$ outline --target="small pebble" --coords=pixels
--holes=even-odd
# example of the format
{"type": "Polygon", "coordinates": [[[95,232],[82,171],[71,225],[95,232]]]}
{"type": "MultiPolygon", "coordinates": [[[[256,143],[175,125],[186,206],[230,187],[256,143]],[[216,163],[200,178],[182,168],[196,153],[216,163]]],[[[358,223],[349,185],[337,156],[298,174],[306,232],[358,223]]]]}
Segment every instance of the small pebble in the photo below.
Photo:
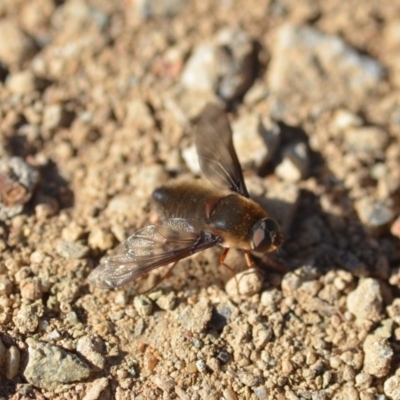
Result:
{"type": "Polygon", "coordinates": [[[367,320],[374,321],[378,321],[382,318],[383,300],[380,285],[376,279],[370,278],[364,278],[360,280],[356,289],[348,294],[347,299],[347,309],[360,321],[367,320]]]}
{"type": "Polygon", "coordinates": [[[373,379],[371,375],[364,372],[361,372],[355,376],[356,387],[361,388],[366,388],[370,387],[373,379]]]}
{"type": "Polygon", "coordinates": [[[327,371],[323,374],[323,378],[322,387],[327,388],[330,383],[332,379],[332,373],[331,371],[327,371]]]}
{"type": "Polygon", "coordinates": [[[187,126],[189,122],[197,118],[208,103],[221,103],[221,102],[213,91],[197,90],[179,86],[177,86],[164,95],[166,106],[176,119],[182,126],[187,126]]]}
{"type": "Polygon", "coordinates": [[[220,363],[218,359],[214,357],[208,359],[207,364],[208,367],[211,371],[216,372],[220,371],[220,363]]]}
{"type": "Polygon", "coordinates": [[[337,276],[334,279],[333,284],[337,290],[342,291],[344,290],[353,283],[354,279],[353,275],[350,273],[346,271],[339,271],[337,276]]]}
{"type": "Polygon", "coordinates": [[[314,350],[310,349],[306,351],[306,364],[309,365],[314,364],[317,360],[317,356],[314,350]]]}
{"type": "Polygon", "coordinates": [[[41,315],[43,315],[44,309],[43,305],[40,299],[34,303],[30,304],[23,304],[18,310],[16,314],[13,318],[14,323],[21,333],[25,333],[29,332],[31,333],[35,332],[39,325],[41,315]]]}
{"type": "Polygon", "coordinates": [[[265,325],[261,323],[256,323],[253,327],[252,331],[253,343],[256,350],[260,350],[264,348],[267,343],[272,339],[273,335],[273,334],[272,330],[265,325]]]}
{"type": "Polygon", "coordinates": [[[141,295],[139,295],[134,298],[134,306],[140,316],[147,316],[152,314],[153,310],[153,303],[147,296],[141,295]]]}
{"type": "Polygon", "coordinates": [[[217,49],[215,45],[207,43],[202,43],[195,47],[190,57],[187,61],[181,76],[181,82],[183,86],[191,90],[210,91],[214,91],[218,79],[216,62],[217,64],[217,49]]]}
{"type": "Polygon", "coordinates": [[[400,371],[398,370],[395,375],[392,376],[386,380],[385,381],[383,387],[385,395],[388,396],[389,399],[394,400],[399,400],[400,398],[400,371]]]}
{"type": "Polygon", "coordinates": [[[134,335],[135,337],[139,337],[142,335],[146,328],[146,323],[144,319],[140,317],[135,325],[134,330],[134,335]]]}
{"type": "Polygon", "coordinates": [[[201,175],[201,171],[196,149],[195,145],[194,144],[182,150],[182,157],[184,160],[186,165],[193,174],[197,175],[201,175]]]}
{"type": "Polygon", "coordinates": [[[12,379],[17,375],[19,369],[20,361],[20,352],[16,346],[11,346],[10,348],[6,350],[6,361],[5,370],[7,379],[11,380],[12,379]]]}
{"type": "Polygon", "coordinates": [[[388,314],[393,321],[398,325],[400,325],[400,298],[395,298],[392,303],[387,308],[387,310],[388,314]]]}
{"type": "Polygon", "coordinates": [[[24,71],[18,72],[12,74],[8,76],[6,82],[6,86],[12,93],[19,94],[25,94],[31,92],[35,89],[35,78],[33,74],[29,69],[24,71]]]}
{"type": "Polygon", "coordinates": [[[386,164],[382,162],[377,162],[371,167],[370,174],[373,179],[378,180],[384,179],[386,175],[390,174],[389,173],[388,169],[386,164]]]}
{"type": "Polygon", "coordinates": [[[41,320],[39,323],[39,327],[40,331],[45,331],[49,328],[49,324],[50,325],[48,320],[41,320]]]}
{"type": "Polygon", "coordinates": [[[135,129],[148,130],[154,127],[154,119],[152,116],[148,106],[146,104],[142,99],[135,98],[129,101],[128,101],[126,105],[126,109],[125,124],[134,123],[135,129]]]}
{"type": "Polygon", "coordinates": [[[0,295],[4,295],[7,296],[11,294],[12,288],[12,283],[9,279],[4,276],[0,276],[0,295]]]}
{"type": "Polygon", "coordinates": [[[59,332],[55,329],[54,329],[46,335],[46,339],[49,341],[55,341],[59,339],[60,339],[61,336],[59,332]]]}
{"type": "Polygon", "coordinates": [[[39,220],[43,220],[48,218],[54,215],[58,212],[59,208],[59,205],[56,199],[52,197],[46,196],[37,196],[35,199],[35,213],[37,217],[39,220]]]}
{"type": "Polygon", "coordinates": [[[286,375],[291,374],[294,369],[293,363],[289,360],[282,360],[282,373],[286,375]]]}
{"type": "Polygon", "coordinates": [[[44,342],[38,341],[29,337],[26,341],[29,353],[27,366],[24,371],[24,376],[28,382],[35,386],[48,390],[55,390],[63,384],[82,381],[89,377],[90,369],[86,363],[85,363],[73,353],[70,353],[59,347],[44,342]]]}
{"type": "Polygon", "coordinates": [[[232,297],[237,295],[250,296],[260,292],[263,286],[264,281],[261,272],[256,268],[250,268],[246,270],[237,274],[228,281],[225,286],[225,289],[228,295],[232,297]]]}
{"type": "Polygon", "coordinates": [[[39,278],[35,277],[30,277],[32,278],[27,278],[21,281],[20,284],[20,289],[21,295],[22,297],[31,301],[35,301],[41,298],[42,296],[42,288],[41,281],[39,278]]]}
{"type": "Polygon", "coordinates": [[[143,363],[144,367],[147,371],[152,372],[159,362],[159,357],[157,353],[154,353],[153,349],[151,347],[147,347],[145,351],[143,363]]]}
{"type": "MultiPolygon", "coordinates": [[[[238,400],[238,397],[235,392],[231,387],[229,387],[223,391],[223,399],[226,400],[238,400]]],[[[182,400],[184,400],[183,398],[182,400]]]]}
{"type": "Polygon", "coordinates": [[[91,231],[88,238],[88,243],[91,248],[99,249],[103,251],[112,248],[114,244],[114,238],[112,234],[110,232],[106,231],[99,227],[94,227],[91,231]]]}
{"type": "Polygon", "coordinates": [[[44,110],[43,116],[43,120],[42,125],[45,130],[51,130],[60,126],[63,114],[62,105],[60,104],[51,104],[53,105],[48,105],[44,110]]]}
{"type": "Polygon", "coordinates": [[[225,351],[220,351],[217,355],[217,357],[221,362],[225,364],[226,363],[231,359],[231,357],[229,353],[225,351]]]}
{"type": "Polygon", "coordinates": [[[344,132],[344,141],[345,151],[356,152],[365,152],[373,154],[376,156],[378,154],[383,154],[384,151],[389,142],[389,136],[387,132],[379,128],[373,127],[361,127],[357,128],[353,128],[349,129],[344,132]]]}
{"type": "Polygon", "coordinates": [[[238,373],[238,377],[241,382],[245,385],[249,387],[253,387],[256,386],[261,383],[260,380],[261,380],[260,377],[254,375],[248,372],[243,371],[239,371],[238,373]]]}
{"type": "Polygon", "coordinates": [[[175,382],[173,378],[169,376],[156,375],[153,380],[153,381],[159,388],[165,392],[170,392],[174,389],[175,385],[175,382]]]}
{"type": "Polygon", "coordinates": [[[234,304],[229,301],[224,301],[217,305],[215,308],[212,319],[210,325],[218,331],[222,330],[227,324],[238,316],[239,312],[238,308],[234,304]]]}
{"type": "Polygon", "coordinates": [[[242,116],[232,124],[233,138],[238,157],[243,167],[254,164],[256,167],[260,167],[271,160],[275,154],[280,142],[280,127],[264,116],[257,114],[250,114],[242,116]]]}
{"type": "Polygon", "coordinates": [[[118,379],[122,380],[123,379],[127,378],[128,376],[128,371],[127,371],[124,369],[120,370],[118,370],[116,374],[117,374],[118,379]]]}
{"type": "MultiPolygon", "coordinates": [[[[106,210],[107,214],[115,216],[118,215],[127,216],[131,215],[132,211],[132,206],[137,208],[137,203],[133,205],[132,202],[134,200],[131,195],[119,194],[110,199],[106,210]]],[[[121,242],[127,238],[125,236],[117,235],[114,227],[113,232],[119,241],[121,242]]]]}
{"type": "Polygon", "coordinates": [[[368,335],[365,340],[363,345],[364,355],[364,364],[363,371],[369,374],[379,378],[386,376],[390,370],[392,360],[394,353],[389,341],[387,339],[374,335],[368,335]]]}
{"type": "Polygon", "coordinates": [[[80,322],[77,315],[74,311],[70,311],[65,314],[66,320],[67,321],[72,325],[76,325],[80,322]]]}
{"type": "Polygon", "coordinates": [[[0,61],[6,65],[10,66],[14,64],[22,66],[23,62],[30,58],[35,53],[35,44],[33,40],[23,32],[16,20],[9,18],[2,18],[0,21],[0,61]]]}
{"type": "Polygon", "coordinates": [[[114,300],[115,304],[117,304],[123,306],[127,305],[128,301],[128,296],[126,292],[124,291],[120,291],[116,293],[114,300]]]}
{"type": "Polygon", "coordinates": [[[168,294],[160,296],[158,300],[157,298],[156,304],[163,310],[173,310],[175,307],[177,303],[177,298],[174,292],[170,291],[168,294]]]}
{"type": "Polygon", "coordinates": [[[46,256],[46,255],[43,251],[37,250],[33,252],[32,252],[30,256],[30,261],[33,263],[39,264],[43,262],[46,256]]]}
{"type": "Polygon", "coordinates": [[[156,164],[154,165],[146,166],[139,169],[135,175],[131,178],[133,179],[132,186],[136,186],[136,191],[134,195],[140,198],[148,199],[152,193],[155,188],[159,187],[167,181],[169,177],[165,170],[163,166],[156,164]]]}
{"type": "Polygon", "coordinates": [[[361,221],[367,226],[371,228],[379,228],[384,226],[391,222],[396,216],[395,212],[395,208],[392,199],[374,199],[370,197],[366,196],[361,198],[356,201],[355,206],[359,217],[361,221]]]}
{"type": "Polygon", "coordinates": [[[89,24],[96,24],[96,28],[104,29],[108,21],[107,14],[102,12],[101,8],[95,6],[91,7],[83,1],[76,0],[71,3],[64,3],[58,7],[55,7],[54,13],[52,16],[52,23],[60,29],[70,29],[74,32],[80,32],[82,26],[86,26],[89,24]]]}
{"type": "Polygon", "coordinates": [[[183,9],[187,2],[187,0],[173,0],[169,1],[159,0],[138,0],[131,4],[136,8],[134,10],[139,18],[144,21],[151,18],[165,18],[172,17],[177,14],[183,9]]]}
{"type": "Polygon", "coordinates": [[[89,247],[77,242],[59,241],[56,246],[56,250],[59,255],[64,258],[69,259],[81,259],[87,256],[87,255],[89,251],[89,247]]]}
{"type": "Polygon", "coordinates": [[[332,398],[335,400],[358,400],[360,399],[358,391],[352,386],[342,386],[335,392],[335,396],[332,398]]]}
{"type": "Polygon", "coordinates": [[[17,215],[17,211],[13,212],[13,207],[16,207],[15,210],[19,210],[23,204],[29,201],[33,193],[34,189],[39,181],[39,175],[38,171],[19,157],[15,157],[9,158],[5,157],[0,159],[0,219],[4,218],[3,213],[9,217],[17,215]]]}
{"type": "MultiPolygon", "coordinates": [[[[182,400],[190,400],[190,396],[187,393],[187,389],[184,389],[178,385],[176,385],[175,388],[175,392],[177,396],[177,399],[182,400]]],[[[192,373],[196,373],[197,371],[196,367],[194,367],[194,372],[192,372],[192,373]]],[[[190,375],[191,372],[187,371],[190,375]]]]}
{"type": "Polygon", "coordinates": [[[86,391],[85,396],[81,399],[84,400],[99,400],[103,398],[110,398],[110,396],[104,395],[105,390],[109,387],[109,381],[107,377],[106,377],[94,380],[92,384],[88,390],[86,391]]]}
{"type": "Polygon", "coordinates": [[[309,171],[309,166],[310,162],[307,147],[305,143],[300,142],[296,144],[292,144],[286,147],[283,151],[283,159],[281,163],[277,166],[275,171],[278,176],[283,180],[287,182],[298,182],[302,179],[307,178],[309,171]]]}
{"type": "Polygon", "coordinates": [[[184,87],[192,91],[215,92],[225,100],[232,100],[244,94],[251,85],[253,78],[253,67],[255,62],[253,44],[249,35],[244,31],[237,29],[227,28],[221,30],[217,35],[216,40],[212,43],[202,43],[196,46],[191,55],[186,63],[181,76],[181,82],[184,87]]]}
{"type": "Polygon", "coordinates": [[[253,388],[253,390],[256,396],[257,396],[259,400],[267,400],[268,398],[268,392],[266,387],[264,386],[261,386],[253,388]]]}
{"type": "Polygon", "coordinates": [[[288,272],[283,278],[281,284],[282,292],[284,296],[290,296],[305,283],[318,278],[318,271],[312,266],[306,265],[292,272],[288,272]]]}
{"type": "Polygon", "coordinates": [[[295,24],[284,24],[277,32],[276,37],[270,50],[272,54],[272,59],[268,69],[268,76],[269,88],[272,94],[269,98],[272,116],[276,119],[295,122],[300,120],[301,114],[304,110],[301,106],[308,101],[317,106],[315,111],[320,112],[325,109],[332,110],[335,106],[342,107],[344,100],[348,104],[362,104],[370,91],[377,86],[384,76],[384,66],[372,58],[360,54],[337,35],[330,35],[308,26],[295,24]]]}
{"type": "Polygon", "coordinates": [[[203,360],[197,360],[196,363],[196,367],[199,372],[204,373],[207,371],[207,365],[205,361],[203,360]]]}
{"type": "Polygon", "coordinates": [[[105,358],[101,353],[104,349],[105,346],[103,341],[100,337],[88,336],[84,336],[78,339],[76,350],[81,354],[92,364],[100,370],[104,369],[105,363],[105,358]]]}
{"type": "Polygon", "coordinates": [[[358,116],[347,110],[343,109],[338,109],[334,114],[332,124],[333,129],[339,131],[345,130],[349,128],[356,127],[360,127],[362,124],[362,119],[358,116]]]}
{"type": "Polygon", "coordinates": [[[343,369],[342,376],[343,380],[347,382],[353,382],[355,378],[356,375],[354,370],[351,366],[347,365],[345,365],[343,369]]]}
{"type": "Polygon", "coordinates": [[[148,297],[154,302],[155,302],[163,295],[163,291],[161,290],[154,290],[147,294],[147,298],[148,297]]]}
{"type": "Polygon", "coordinates": [[[295,391],[289,390],[291,389],[286,389],[285,394],[285,400],[300,400],[300,398],[293,392],[295,391]]]}
{"type": "Polygon", "coordinates": [[[192,332],[199,333],[204,331],[207,327],[211,320],[213,313],[213,307],[206,301],[200,301],[193,306],[189,305],[183,309],[180,313],[176,315],[177,320],[181,322],[184,328],[192,332]]]}
{"type": "Polygon", "coordinates": [[[225,101],[231,101],[244,95],[251,86],[254,80],[254,68],[256,61],[256,56],[252,38],[246,31],[231,27],[221,28],[216,37],[216,42],[218,46],[216,57],[216,64],[218,76],[218,86],[217,93],[225,101]]]}
{"type": "Polygon", "coordinates": [[[394,322],[392,319],[388,318],[381,321],[379,326],[377,327],[373,333],[377,336],[388,339],[392,336],[394,322]]]}
{"type": "Polygon", "coordinates": [[[68,242],[75,242],[79,240],[83,234],[84,233],[83,228],[76,223],[76,222],[72,221],[72,222],[68,224],[65,228],[62,229],[61,234],[62,239],[68,242]]]}

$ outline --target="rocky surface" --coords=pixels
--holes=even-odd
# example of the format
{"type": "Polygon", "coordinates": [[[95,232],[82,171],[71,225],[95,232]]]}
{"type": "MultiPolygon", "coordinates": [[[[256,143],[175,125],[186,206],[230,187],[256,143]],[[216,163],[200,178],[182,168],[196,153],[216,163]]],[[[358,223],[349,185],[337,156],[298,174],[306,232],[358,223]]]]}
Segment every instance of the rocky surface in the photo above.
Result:
{"type": "Polygon", "coordinates": [[[328,2],[143,0],[112,2],[104,0],[0,0],[0,399],[179,399],[183,400],[346,399],[400,399],[400,165],[400,62],[399,5],[394,2],[328,2]],[[220,103],[228,112],[249,192],[282,226],[286,241],[277,253],[254,255],[254,268],[248,269],[241,251],[231,250],[225,261],[229,269],[219,265],[221,248],[209,249],[179,263],[170,276],[149,293],[143,293],[165,275],[166,269],[158,269],[122,289],[102,290],[90,287],[85,279],[106,253],[140,227],[158,220],[150,199],[154,188],[173,178],[194,179],[201,175],[193,146],[192,123],[209,101],[220,103]]]}

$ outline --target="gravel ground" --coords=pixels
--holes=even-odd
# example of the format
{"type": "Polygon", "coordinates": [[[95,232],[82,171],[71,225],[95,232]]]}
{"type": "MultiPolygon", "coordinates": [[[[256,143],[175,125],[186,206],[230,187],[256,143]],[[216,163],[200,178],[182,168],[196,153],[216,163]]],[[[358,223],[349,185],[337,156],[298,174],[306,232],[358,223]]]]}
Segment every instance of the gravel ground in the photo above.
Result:
{"type": "Polygon", "coordinates": [[[117,2],[102,0],[0,0],[0,399],[121,399],[336,400],[400,399],[400,3],[387,1],[196,0],[128,0],[117,2]],[[192,179],[200,175],[193,145],[193,122],[208,101],[226,106],[249,192],[281,225],[287,240],[277,254],[256,258],[257,269],[247,269],[242,251],[231,250],[227,262],[239,275],[219,266],[220,248],[212,248],[179,263],[172,275],[147,294],[140,294],[166,273],[162,268],[127,286],[113,290],[93,289],[85,279],[104,255],[139,228],[158,219],[149,197],[156,187],[173,178],[192,179]]]}

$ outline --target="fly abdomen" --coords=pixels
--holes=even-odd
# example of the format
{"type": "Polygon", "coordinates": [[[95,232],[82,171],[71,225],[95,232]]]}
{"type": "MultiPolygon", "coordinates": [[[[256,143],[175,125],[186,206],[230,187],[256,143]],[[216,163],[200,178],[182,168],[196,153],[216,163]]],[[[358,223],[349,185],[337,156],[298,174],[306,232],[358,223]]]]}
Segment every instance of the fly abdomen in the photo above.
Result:
{"type": "Polygon", "coordinates": [[[221,196],[219,191],[210,186],[206,182],[198,181],[192,182],[172,182],[156,189],[153,193],[153,198],[157,205],[159,211],[164,218],[185,218],[195,229],[206,230],[208,223],[208,210],[207,205],[215,198],[221,196]]]}

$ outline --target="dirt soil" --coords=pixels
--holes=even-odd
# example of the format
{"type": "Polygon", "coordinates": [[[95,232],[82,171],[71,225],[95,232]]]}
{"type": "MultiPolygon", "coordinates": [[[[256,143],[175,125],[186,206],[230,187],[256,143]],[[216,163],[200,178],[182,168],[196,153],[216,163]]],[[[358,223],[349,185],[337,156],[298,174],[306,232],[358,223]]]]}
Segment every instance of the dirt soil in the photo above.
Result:
{"type": "Polygon", "coordinates": [[[123,0],[0,0],[0,399],[182,399],[232,400],[297,399],[400,399],[400,3],[395,1],[285,0],[123,0]],[[286,240],[277,253],[255,256],[256,269],[247,269],[242,251],[232,249],[226,262],[239,273],[233,279],[231,271],[218,265],[222,248],[212,248],[180,262],[168,278],[149,293],[139,294],[163,277],[167,268],[161,268],[128,285],[111,290],[92,288],[85,279],[107,253],[139,228],[157,221],[158,216],[150,200],[153,189],[172,179],[195,179],[200,176],[193,145],[193,122],[207,102],[217,102],[227,110],[249,192],[281,224],[286,240]]]}

